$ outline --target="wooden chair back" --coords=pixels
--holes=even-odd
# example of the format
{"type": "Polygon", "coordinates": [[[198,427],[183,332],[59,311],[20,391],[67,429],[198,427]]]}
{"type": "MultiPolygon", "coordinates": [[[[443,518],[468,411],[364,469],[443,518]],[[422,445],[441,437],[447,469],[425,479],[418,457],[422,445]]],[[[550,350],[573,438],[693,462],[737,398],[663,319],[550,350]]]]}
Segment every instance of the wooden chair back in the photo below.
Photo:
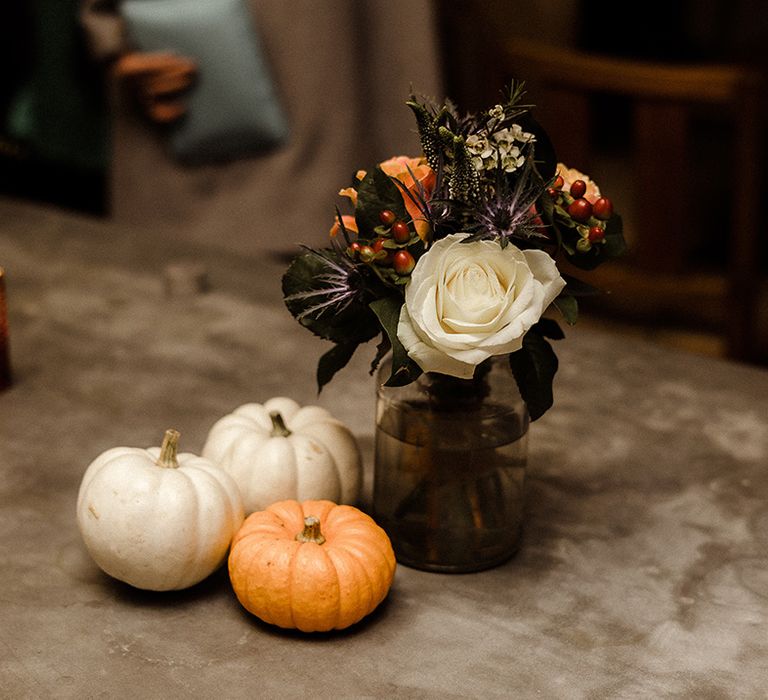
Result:
{"type": "Polygon", "coordinates": [[[690,224],[691,207],[704,206],[690,190],[691,172],[691,119],[695,110],[708,109],[728,119],[732,142],[729,162],[723,162],[719,177],[731,179],[730,221],[723,221],[722,249],[725,256],[723,289],[728,356],[749,360],[754,346],[755,307],[760,278],[760,174],[762,138],[760,74],[747,67],[732,65],[689,65],[663,64],[590,54],[515,38],[501,41],[502,65],[510,76],[523,77],[546,108],[539,114],[561,158],[576,167],[589,164],[591,127],[596,96],[615,96],[627,102],[631,109],[630,161],[635,199],[640,196],[644,205],[633,207],[634,240],[628,259],[638,271],[678,280],[688,271],[689,254],[698,234],[690,224]]]}

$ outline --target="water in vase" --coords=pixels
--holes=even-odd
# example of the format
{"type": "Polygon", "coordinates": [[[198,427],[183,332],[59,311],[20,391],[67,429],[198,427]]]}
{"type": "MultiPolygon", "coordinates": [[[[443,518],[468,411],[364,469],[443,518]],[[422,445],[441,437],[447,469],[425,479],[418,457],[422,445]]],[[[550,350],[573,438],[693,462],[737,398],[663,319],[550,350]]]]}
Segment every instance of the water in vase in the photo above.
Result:
{"type": "Polygon", "coordinates": [[[508,406],[486,402],[470,411],[436,411],[424,402],[414,401],[405,405],[379,404],[376,439],[376,467],[374,485],[374,514],[379,524],[390,534],[399,562],[421,568],[440,571],[472,571],[495,565],[512,555],[518,546],[524,505],[524,481],[527,452],[528,414],[517,412],[508,406]]]}

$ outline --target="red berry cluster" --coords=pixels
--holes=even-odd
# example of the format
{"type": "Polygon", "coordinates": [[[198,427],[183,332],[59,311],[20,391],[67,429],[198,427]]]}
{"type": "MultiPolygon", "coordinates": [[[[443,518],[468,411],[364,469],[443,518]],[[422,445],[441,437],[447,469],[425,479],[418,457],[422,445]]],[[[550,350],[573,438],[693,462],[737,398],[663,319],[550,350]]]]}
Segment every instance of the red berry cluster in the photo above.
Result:
{"type": "Polygon", "coordinates": [[[354,259],[358,259],[367,264],[375,264],[392,268],[399,275],[405,276],[411,273],[416,263],[412,254],[405,248],[394,248],[386,246],[385,242],[390,239],[399,245],[409,244],[414,236],[407,222],[397,218],[396,214],[387,208],[379,213],[380,226],[375,229],[380,235],[369,244],[356,241],[350,244],[347,250],[347,254],[354,259]]]}
{"type": "Polygon", "coordinates": [[[563,192],[564,179],[558,174],[548,192],[576,223],[582,239],[577,243],[577,248],[583,252],[590,250],[593,244],[601,242],[605,239],[605,222],[610,219],[613,214],[613,205],[610,199],[603,196],[592,202],[585,198],[587,187],[586,181],[579,179],[575,180],[571,185],[568,192],[563,192]]]}

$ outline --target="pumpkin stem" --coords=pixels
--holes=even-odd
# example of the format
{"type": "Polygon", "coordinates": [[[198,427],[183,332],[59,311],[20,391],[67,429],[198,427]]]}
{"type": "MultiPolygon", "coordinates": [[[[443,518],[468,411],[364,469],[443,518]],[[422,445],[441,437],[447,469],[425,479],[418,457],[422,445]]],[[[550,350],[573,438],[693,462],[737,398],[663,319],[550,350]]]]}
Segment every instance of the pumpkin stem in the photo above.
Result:
{"type": "Polygon", "coordinates": [[[320,530],[320,520],[315,516],[307,516],[304,520],[304,527],[303,531],[297,534],[295,539],[300,542],[313,542],[321,546],[326,540],[320,530]]]}
{"type": "Polygon", "coordinates": [[[271,433],[272,437],[288,437],[292,433],[287,427],[281,414],[277,411],[271,411],[269,415],[272,421],[273,428],[271,433]]]}
{"type": "Polygon", "coordinates": [[[180,465],[177,460],[177,452],[180,433],[176,430],[168,428],[165,432],[160,452],[156,464],[161,467],[168,468],[176,468],[180,465]]]}

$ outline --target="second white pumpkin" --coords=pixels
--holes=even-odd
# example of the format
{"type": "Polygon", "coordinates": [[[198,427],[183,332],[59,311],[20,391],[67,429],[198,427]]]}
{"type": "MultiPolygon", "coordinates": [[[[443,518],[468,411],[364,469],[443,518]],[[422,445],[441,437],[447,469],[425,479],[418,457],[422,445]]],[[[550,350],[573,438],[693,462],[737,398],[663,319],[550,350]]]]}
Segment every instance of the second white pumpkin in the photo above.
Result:
{"type": "Polygon", "coordinates": [[[208,435],[202,454],[231,475],[239,486],[246,514],[262,510],[278,500],[292,499],[300,501],[322,499],[341,504],[354,504],[359,496],[362,478],[361,454],[357,442],[349,429],[322,407],[300,405],[291,398],[275,397],[262,404],[252,403],[241,406],[215,423],[208,435]]]}

